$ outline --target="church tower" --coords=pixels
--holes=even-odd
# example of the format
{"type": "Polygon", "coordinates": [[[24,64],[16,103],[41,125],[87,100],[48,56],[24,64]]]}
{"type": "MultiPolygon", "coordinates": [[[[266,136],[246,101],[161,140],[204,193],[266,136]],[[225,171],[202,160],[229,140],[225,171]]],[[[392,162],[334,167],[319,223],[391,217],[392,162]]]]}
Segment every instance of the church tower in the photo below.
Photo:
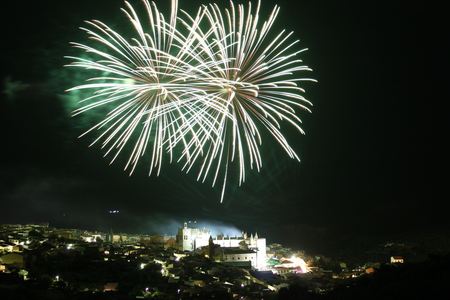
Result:
{"type": "Polygon", "coordinates": [[[188,222],[184,222],[184,226],[182,228],[178,228],[177,241],[178,245],[178,249],[184,251],[191,251],[195,249],[195,243],[192,231],[196,229],[186,227],[188,222]]]}
{"type": "Polygon", "coordinates": [[[214,244],[212,236],[211,235],[209,239],[208,250],[208,254],[209,258],[213,261],[215,261],[215,244],[214,244]]]}
{"type": "Polygon", "coordinates": [[[178,228],[178,233],[176,238],[178,246],[178,250],[187,251],[192,251],[200,247],[208,245],[208,241],[210,236],[210,231],[206,230],[206,228],[200,231],[198,228],[192,228],[188,227],[187,221],[186,223],[185,221],[183,227],[178,228]]]}

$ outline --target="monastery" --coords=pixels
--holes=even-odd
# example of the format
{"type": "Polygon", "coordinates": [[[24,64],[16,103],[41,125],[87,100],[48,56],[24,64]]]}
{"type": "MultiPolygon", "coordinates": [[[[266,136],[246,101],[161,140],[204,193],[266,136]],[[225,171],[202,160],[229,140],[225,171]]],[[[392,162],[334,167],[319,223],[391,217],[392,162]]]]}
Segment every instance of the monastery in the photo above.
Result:
{"type": "Polygon", "coordinates": [[[176,237],[176,242],[174,247],[182,251],[188,251],[203,250],[210,258],[224,263],[228,263],[232,265],[242,265],[247,264],[254,268],[262,270],[266,268],[266,239],[259,237],[257,233],[253,237],[253,233],[250,237],[245,232],[239,237],[231,237],[220,234],[215,237],[211,237],[211,232],[205,228],[202,230],[195,228],[188,227],[186,221],[183,227],[178,228],[178,233],[176,237]]]}

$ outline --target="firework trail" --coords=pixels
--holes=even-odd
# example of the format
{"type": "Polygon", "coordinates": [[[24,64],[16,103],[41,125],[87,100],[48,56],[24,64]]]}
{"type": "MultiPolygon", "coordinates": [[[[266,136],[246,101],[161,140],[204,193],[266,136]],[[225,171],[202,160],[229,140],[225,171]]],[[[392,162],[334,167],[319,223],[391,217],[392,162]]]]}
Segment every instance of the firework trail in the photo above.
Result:
{"type": "Polygon", "coordinates": [[[276,5],[267,21],[260,25],[259,18],[260,0],[253,13],[250,2],[246,12],[243,5],[234,6],[230,1],[230,8],[223,11],[215,4],[200,7],[196,15],[192,16],[182,10],[178,17],[178,0],[172,0],[171,13],[168,22],[158,10],[156,4],[143,0],[146,10],[149,30],[145,31],[144,26],[132,6],[125,1],[126,9],[122,9],[133,26],[136,37],[129,41],[100,21],[87,22],[94,30],[84,29],[97,44],[95,48],[79,43],[71,44],[101,58],[97,61],[75,57],[68,57],[75,60],[70,66],[96,70],[108,75],[91,78],[89,83],[69,89],[96,89],[92,96],[82,100],[86,105],[75,111],[74,116],[113,102],[114,107],[103,120],[83,134],[100,129],[101,133],[93,143],[102,140],[102,148],[107,148],[106,155],[115,151],[111,164],[128,143],[135,143],[125,168],[131,167],[130,176],[139,160],[147,151],[151,153],[149,175],[155,168],[159,176],[166,152],[170,160],[183,161],[183,171],[189,172],[193,168],[198,168],[198,180],[212,179],[213,187],[218,179],[223,179],[221,201],[223,200],[230,164],[237,163],[239,171],[239,185],[245,181],[246,168],[261,170],[262,164],[260,149],[262,144],[261,129],[267,130],[284,149],[291,158],[300,159],[281,132],[281,121],[291,123],[301,134],[300,120],[293,107],[309,111],[310,102],[300,95],[304,92],[296,82],[314,79],[296,77],[299,71],[310,71],[295,56],[306,49],[298,51],[291,50],[298,41],[289,42],[292,33],[281,32],[272,36],[270,30],[280,10],[276,5]]]}
{"type": "MultiPolygon", "coordinates": [[[[138,38],[133,38],[131,44],[118,33],[99,21],[85,22],[94,27],[95,31],[82,28],[95,41],[108,50],[103,51],[78,43],[72,43],[75,47],[97,54],[102,60],[96,61],[74,57],[75,62],[68,66],[100,71],[109,75],[89,79],[90,83],[69,89],[68,91],[82,89],[96,89],[94,95],[83,100],[90,103],[75,111],[74,116],[113,102],[115,106],[105,119],[87,131],[82,136],[95,129],[105,129],[93,144],[103,139],[102,147],[107,149],[106,154],[116,151],[112,163],[130,140],[139,132],[137,139],[125,169],[131,166],[131,175],[140,157],[145,153],[147,146],[152,145],[150,168],[150,174],[155,167],[159,175],[164,152],[168,152],[172,160],[174,146],[180,144],[199,143],[194,140],[201,136],[200,130],[205,130],[203,126],[208,126],[208,133],[212,127],[203,117],[198,103],[209,85],[221,88],[214,76],[210,75],[210,68],[215,68],[221,62],[211,62],[202,60],[202,45],[196,42],[196,37],[192,34],[184,36],[175,30],[177,1],[172,1],[172,9],[169,23],[159,12],[155,4],[144,1],[149,22],[150,33],[144,32],[144,28],[132,6],[126,1],[127,10],[122,9],[132,24],[138,38]],[[189,135],[195,142],[186,140],[189,135]]],[[[185,155],[189,158],[188,150],[185,155]]]]}

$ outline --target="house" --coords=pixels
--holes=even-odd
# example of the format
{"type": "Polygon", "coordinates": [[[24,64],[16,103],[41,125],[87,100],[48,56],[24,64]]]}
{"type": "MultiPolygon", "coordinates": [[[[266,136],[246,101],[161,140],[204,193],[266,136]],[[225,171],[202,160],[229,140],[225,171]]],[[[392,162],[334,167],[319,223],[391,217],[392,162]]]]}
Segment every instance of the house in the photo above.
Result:
{"type": "Polygon", "coordinates": [[[2,258],[2,264],[17,268],[23,268],[24,264],[24,255],[21,253],[16,253],[12,252],[14,253],[8,253],[3,255],[2,258]]]}
{"type": "Polygon", "coordinates": [[[404,263],[403,257],[401,256],[392,256],[390,262],[393,263],[404,263]]]}
{"type": "Polygon", "coordinates": [[[176,239],[172,237],[169,237],[166,241],[166,243],[167,247],[171,248],[175,246],[174,245],[176,241],[176,239]]]}
{"type": "Polygon", "coordinates": [[[106,235],[101,233],[95,232],[90,234],[92,235],[92,241],[96,242],[98,239],[103,240],[104,240],[105,236],[106,235]]]}
{"type": "Polygon", "coordinates": [[[223,257],[222,263],[228,264],[232,264],[236,262],[249,262],[252,267],[256,267],[257,259],[257,255],[256,251],[249,249],[241,249],[237,247],[228,247],[226,248],[221,248],[222,253],[223,257]]]}
{"type": "Polygon", "coordinates": [[[150,242],[155,243],[163,243],[164,241],[164,236],[160,235],[152,235],[154,236],[150,236],[150,242]]]}
{"type": "Polygon", "coordinates": [[[73,236],[72,232],[68,231],[57,231],[55,232],[52,233],[55,234],[60,238],[71,239],[73,238],[73,236]]]}
{"type": "Polygon", "coordinates": [[[13,251],[13,247],[15,247],[11,244],[5,243],[0,243],[0,252],[11,252],[13,251]]]}
{"type": "Polygon", "coordinates": [[[104,291],[117,291],[118,289],[118,283],[107,283],[104,288],[104,291]]]}
{"type": "Polygon", "coordinates": [[[95,241],[92,235],[84,233],[85,234],[83,234],[80,236],[83,241],[86,242],[90,242],[88,243],[95,241]]]}

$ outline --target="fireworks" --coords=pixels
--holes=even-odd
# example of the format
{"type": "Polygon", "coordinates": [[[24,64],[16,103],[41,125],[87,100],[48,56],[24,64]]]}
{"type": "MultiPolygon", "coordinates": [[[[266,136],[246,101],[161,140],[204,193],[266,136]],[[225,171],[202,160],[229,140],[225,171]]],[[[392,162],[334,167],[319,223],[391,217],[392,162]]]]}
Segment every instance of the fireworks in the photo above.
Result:
{"type": "Polygon", "coordinates": [[[93,29],[84,29],[95,43],[95,47],[76,43],[72,45],[99,56],[100,60],[70,57],[75,60],[70,66],[80,67],[101,72],[106,75],[90,78],[88,83],[69,90],[94,89],[93,95],[81,101],[87,104],[74,112],[74,116],[107,105],[114,105],[103,120],[82,135],[98,129],[101,133],[94,143],[101,141],[106,154],[114,153],[111,164],[122,151],[131,151],[125,170],[130,168],[131,175],[140,158],[150,152],[150,175],[154,169],[158,176],[165,157],[182,163],[185,173],[198,167],[198,179],[203,181],[211,177],[214,186],[217,180],[222,180],[222,200],[226,185],[230,164],[236,163],[239,170],[239,185],[244,181],[247,168],[255,168],[259,171],[262,166],[260,150],[262,143],[261,130],[267,130],[292,158],[299,159],[281,131],[281,121],[292,124],[299,132],[303,133],[294,107],[309,111],[310,102],[300,95],[303,91],[296,83],[310,78],[297,78],[298,71],[310,71],[296,57],[301,51],[291,50],[297,41],[290,42],[291,35],[284,32],[273,34],[271,29],[280,9],[275,7],[267,20],[261,25],[259,21],[260,1],[253,12],[250,3],[247,12],[243,5],[234,6],[232,1],[230,8],[223,11],[215,4],[200,7],[196,15],[192,16],[183,11],[178,12],[178,0],[172,0],[171,16],[167,22],[154,3],[144,0],[147,16],[145,22],[141,21],[131,5],[125,1],[127,9],[122,9],[133,27],[136,36],[129,41],[106,25],[98,21],[87,22],[93,29]],[[131,144],[132,149],[125,149],[126,144],[131,144]]]}

